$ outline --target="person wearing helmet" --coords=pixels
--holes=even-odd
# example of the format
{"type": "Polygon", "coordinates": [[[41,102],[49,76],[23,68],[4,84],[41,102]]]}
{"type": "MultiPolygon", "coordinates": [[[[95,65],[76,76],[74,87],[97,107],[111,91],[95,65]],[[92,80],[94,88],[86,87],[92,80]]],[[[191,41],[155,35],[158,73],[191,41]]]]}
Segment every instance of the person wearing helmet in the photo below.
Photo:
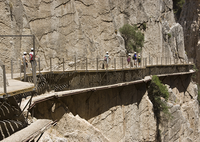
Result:
{"type": "Polygon", "coordinates": [[[141,58],[139,54],[138,59],[138,65],[140,68],[141,62],[141,58]]]}
{"type": "Polygon", "coordinates": [[[30,70],[32,71],[33,66],[34,62],[36,67],[37,65],[37,63],[33,60],[34,58],[33,57],[34,53],[34,49],[32,48],[31,47],[31,52],[29,54],[29,60],[31,64],[31,68],[32,67],[30,70]]]}
{"type": "Polygon", "coordinates": [[[106,67],[104,68],[108,69],[108,65],[110,58],[108,54],[108,52],[106,52],[106,54],[104,58],[104,60],[106,63],[106,67]]]}
{"type": "Polygon", "coordinates": [[[137,66],[137,52],[134,52],[134,53],[133,57],[132,57],[134,61],[134,65],[137,66]]]}
{"type": "Polygon", "coordinates": [[[27,69],[28,67],[28,61],[26,56],[27,54],[27,52],[24,52],[22,58],[22,63],[24,66],[25,64],[24,69],[26,65],[27,69]]]}
{"type": "Polygon", "coordinates": [[[130,63],[131,59],[131,54],[129,52],[127,59],[127,68],[130,63]]]}

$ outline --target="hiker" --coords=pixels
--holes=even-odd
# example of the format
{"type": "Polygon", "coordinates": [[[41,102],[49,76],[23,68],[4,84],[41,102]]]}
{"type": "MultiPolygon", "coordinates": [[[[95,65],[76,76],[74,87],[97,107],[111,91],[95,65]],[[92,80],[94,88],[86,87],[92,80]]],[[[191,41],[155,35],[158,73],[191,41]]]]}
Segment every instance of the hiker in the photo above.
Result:
{"type": "Polygon", "coordinates": [[[134,54],[132,58],[133,58],[134,64],[137,68],[137,52],[134,52],[134,54]]]}
{"type": "Polygon", "coordinates": [[[31,47],[31,52],[29,54],[29,60],[31,64],[31,68],[32,67],[30,70],[32,71],[33,66],[34,62],[37,67],[37,63],[33,60],[34,58],[33,57],[34,53],[34,49],[32,48],[31,47]]]}
{"type": "Polygon", "coordinates": [[[26,65],[26,68],[28,68],[28,61],[26,56],[27,54],[27,52],[24,52],[22,58],[22,65],[23,63],[24,69],[26,65]],[[24,63],[25,65],[24,67],[24,63]]]}
{"type": "Polygon", "coordinates": [[[131,60],[131,54],[129,52],[127,59],[127,68],[130,63],[130,67],[131,66],[130,62],[131,60]]]}
{"type": "Polygon", "coordinates": [[[107,51],[106,54],[104,58],[104,60],[106,63],[105,69],[108,69],[108,65],[110,57],[109,56],[107,51]]]}
{"type": "Polygon", "coordinates": [[[141,58],[139,54],[138,61],[138,65],[140,68],[141,62],[141,58]]]}

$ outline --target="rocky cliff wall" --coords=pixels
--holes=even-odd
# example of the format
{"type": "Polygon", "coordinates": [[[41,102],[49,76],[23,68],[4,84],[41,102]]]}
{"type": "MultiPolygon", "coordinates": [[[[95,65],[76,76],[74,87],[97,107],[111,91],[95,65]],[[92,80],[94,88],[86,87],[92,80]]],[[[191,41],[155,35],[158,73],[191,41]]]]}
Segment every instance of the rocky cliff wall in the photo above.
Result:
{"type": "Polygon", "coordinates": [[[191,77],[187,74],[182,76],[166,77],[160,78],[162,81],[168,88],[170,95],[168,103],[172,117],[170,118],[162,116],[161,121],[157,130],[156,119],[153,110],[153,105],[148,96],[148,84],[144,83],[112,89],[83,93],[77,95],[65,97],[65,98],[46,101],[39,104],[34,108],[34,116],[37,118],[46,118],[55,120],[59,120],[57,126],[47,132],[41,140],[42,141],[62,138],[62,140],[75,141],[108,141],[113,142],[120,141],[118,142],[131,141],[141,142],[149,141],[178,142],[178,141],[185,142],[191,141],[196,142],[200,141],[200,132],[199,105],[197,98],[197,87],[195,83],[191,82],[191,77]],[[160,131],[161,139],[158,139],[157,135],[157,131],[160,131]]]}
{"type": "MultiPolygon", "coordinates": [[[[36,37],[36,51],[37,57],[40,57],[42,61],[41,66],[43,68],[49,67],[49,58],[52,57],[54,58],[53,64],[59,68],[59,65],[62,64],[62,58],[64,58],[68,65],[69,61],[74,61],[74,55],[81,61],[85,57],[91,58],[96,57],[102,58],[107,50],[109,51],[112,58],[114,57],[125,56],[125,50],[123,38],[121,37],[119,31],[116,35],[114,30],[119,30],[125,23],[136,24],[141,29],[145,36],[145,42],[142,54],[143,57],[149,57],[149,53],[153,57],[166,57],[177,58],[182,60],[186,59],[184,48],[184,43],[182,27],[179,24],[175,23],[171,0],[148,0],[146,1],[136,0],[65,0],[0,0],[1,13],[0,26],[1,24],[0,34],[34,34],[36,37]],[[147,28],[143,31],[142,26],[145,22],[147,28]]],[[[1,38],[0,42],[1,58],[5,63],[9,63],[11,58],[17,59],[21,59],[21,55],[25,51],[29,52],[32,45],[32,39],[25,37],[23,38],[1,38]]]]}
{"type": "MultiPolygon", "coordinates": [[[[185,0],[185,5],[184,3],[179,21],[179,22],[182,26],[184,31],[184,33],[185,49],[189,58],[194,58],[194,61],[198,69],[200,69],[200,56],[197,55],[200,53],[199,46],[200,48],[200,36],[199,32],[200,22],[199,24],[200,5],[199,7],[200,1],[198,0],[194,0],[196,1],[190,0],[185,0]]],[[[200,83],[200,72],[197,73],[196,81],[199,83],[200,83]]]]}

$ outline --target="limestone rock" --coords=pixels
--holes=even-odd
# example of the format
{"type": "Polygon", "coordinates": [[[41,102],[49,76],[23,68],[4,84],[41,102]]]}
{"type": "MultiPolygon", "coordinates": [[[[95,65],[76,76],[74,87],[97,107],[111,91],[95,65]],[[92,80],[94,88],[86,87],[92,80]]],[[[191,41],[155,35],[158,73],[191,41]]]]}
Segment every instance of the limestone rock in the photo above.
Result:
{"type": "MultiPolygon", "coordinates": [[[[37,57],[41,59],[41,69],[49,67],[50,58],[54,58],[53,64],[61,68],[62,58],[65,58],[66,68],[72,65],[68,63],[74,62],[74,55],[78,58],[103,58],[106,51],[109,51],[111,58],[125,56],[126,51],[123,40],[119,32],[115,33],[115,30],[119,31],[122,26],[127,23],[132,25],[135,24],[141,29],[145,36],[145,42],[142,53],[143,58],[149,57],[149,53],[153,57],[165,57],[185,59],[184,49],[184,45],[182,37],[182,28],[178,26],[174,27],[175,23],[172,7],[173,7],[172,0],[166,0],[162,1],[158,0],[151,1],[151,0],[144,1],[136,0],[101,0],[101,2],[98,0],[80,0],[76,1],[72,0],[58,0],[44,1],[40,2],[36,0],[29,1],[25,0],[20,1],[14,0],[12,2],[12,9],[6,0],[2,0],[0,3],[2,11],[1,14],[2,16],[0,20],[2,28],[0,30],[0,34],[23,34],[30,35],[34,34],[36,38],[36,51],[37,57]],[[169,31],[170,29],[172,33],[176,28],[176,34],[172,34],[171,40],[164,41],[165,35],[163,31],[165,26],[163,23],[167,23],[169,31]],[[170,51],[176,47],[178,54],[177,58],[174,55],[174,51],[170,51]],[[147,27],[145,31],[141,28],[144,23],[147,27]]],[[[32,38],[28,37],[18,38],[11,38],[7,37],[0,40],[0,49],[2,54],[1,59],[10,65],[10,60],[12,56],[16,57],[15,60],[21,59],[22,53],[25,51],[29,53],[30,49],[33,45],[32,38]]],[[[80,63],[84,63],[82,59],[80,63]]],[[[15,68],[17,68],[17,64],[15,64],[15,68]]]]}

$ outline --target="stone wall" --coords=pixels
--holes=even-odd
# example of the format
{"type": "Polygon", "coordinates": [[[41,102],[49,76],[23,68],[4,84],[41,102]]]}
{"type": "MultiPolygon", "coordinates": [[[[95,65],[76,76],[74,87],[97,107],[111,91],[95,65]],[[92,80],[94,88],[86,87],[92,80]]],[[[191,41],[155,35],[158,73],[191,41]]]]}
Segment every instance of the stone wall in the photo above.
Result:
{"type": "MultiPolygon", "coordinates": [[[[62,58],[65,58],[67,65],[72,61],[74,61],[73,57],[76,56],[78,61],[86,57],[90,58],[95,57],[103,58],[106,51],[109,51],[111,58],[115,57],[124,56],[126,52],[123,39],[120,35],[120,33],[115,34],[115,30],[119,30],[125,23],[136,24],[141,29],[145,36],[145,42],[142,54],[143,57],[149,57],[149,54],[154,57],[167,57],[186,59],[184,51],[184,44],[182,27],[175,22],[172,7],[172,0],[158,0],[150,1],[152,0],[142,1],[138,0],[134,1],[130,0],[53,0],[24,0],[20,1],[16,0],[0,0],[1,12],[0,26],[1,24],[0,34],[34,34],[36,37],[36,56],[41,58],[41,67],[46,69],[49,64],[49,58],[51,57],[55,58],[53,64],[59,68],[62,63],[62,58]],[[145,23],[147,27],[145,30],[141,27],[145,23]]],[[[32,38],[1,38],[0,45],[1,54],[0,59],[5,60],[5,63],[9,63],[11,58],[20,59],[24,51],[29,52],[32,45],[32,38]]]]}

